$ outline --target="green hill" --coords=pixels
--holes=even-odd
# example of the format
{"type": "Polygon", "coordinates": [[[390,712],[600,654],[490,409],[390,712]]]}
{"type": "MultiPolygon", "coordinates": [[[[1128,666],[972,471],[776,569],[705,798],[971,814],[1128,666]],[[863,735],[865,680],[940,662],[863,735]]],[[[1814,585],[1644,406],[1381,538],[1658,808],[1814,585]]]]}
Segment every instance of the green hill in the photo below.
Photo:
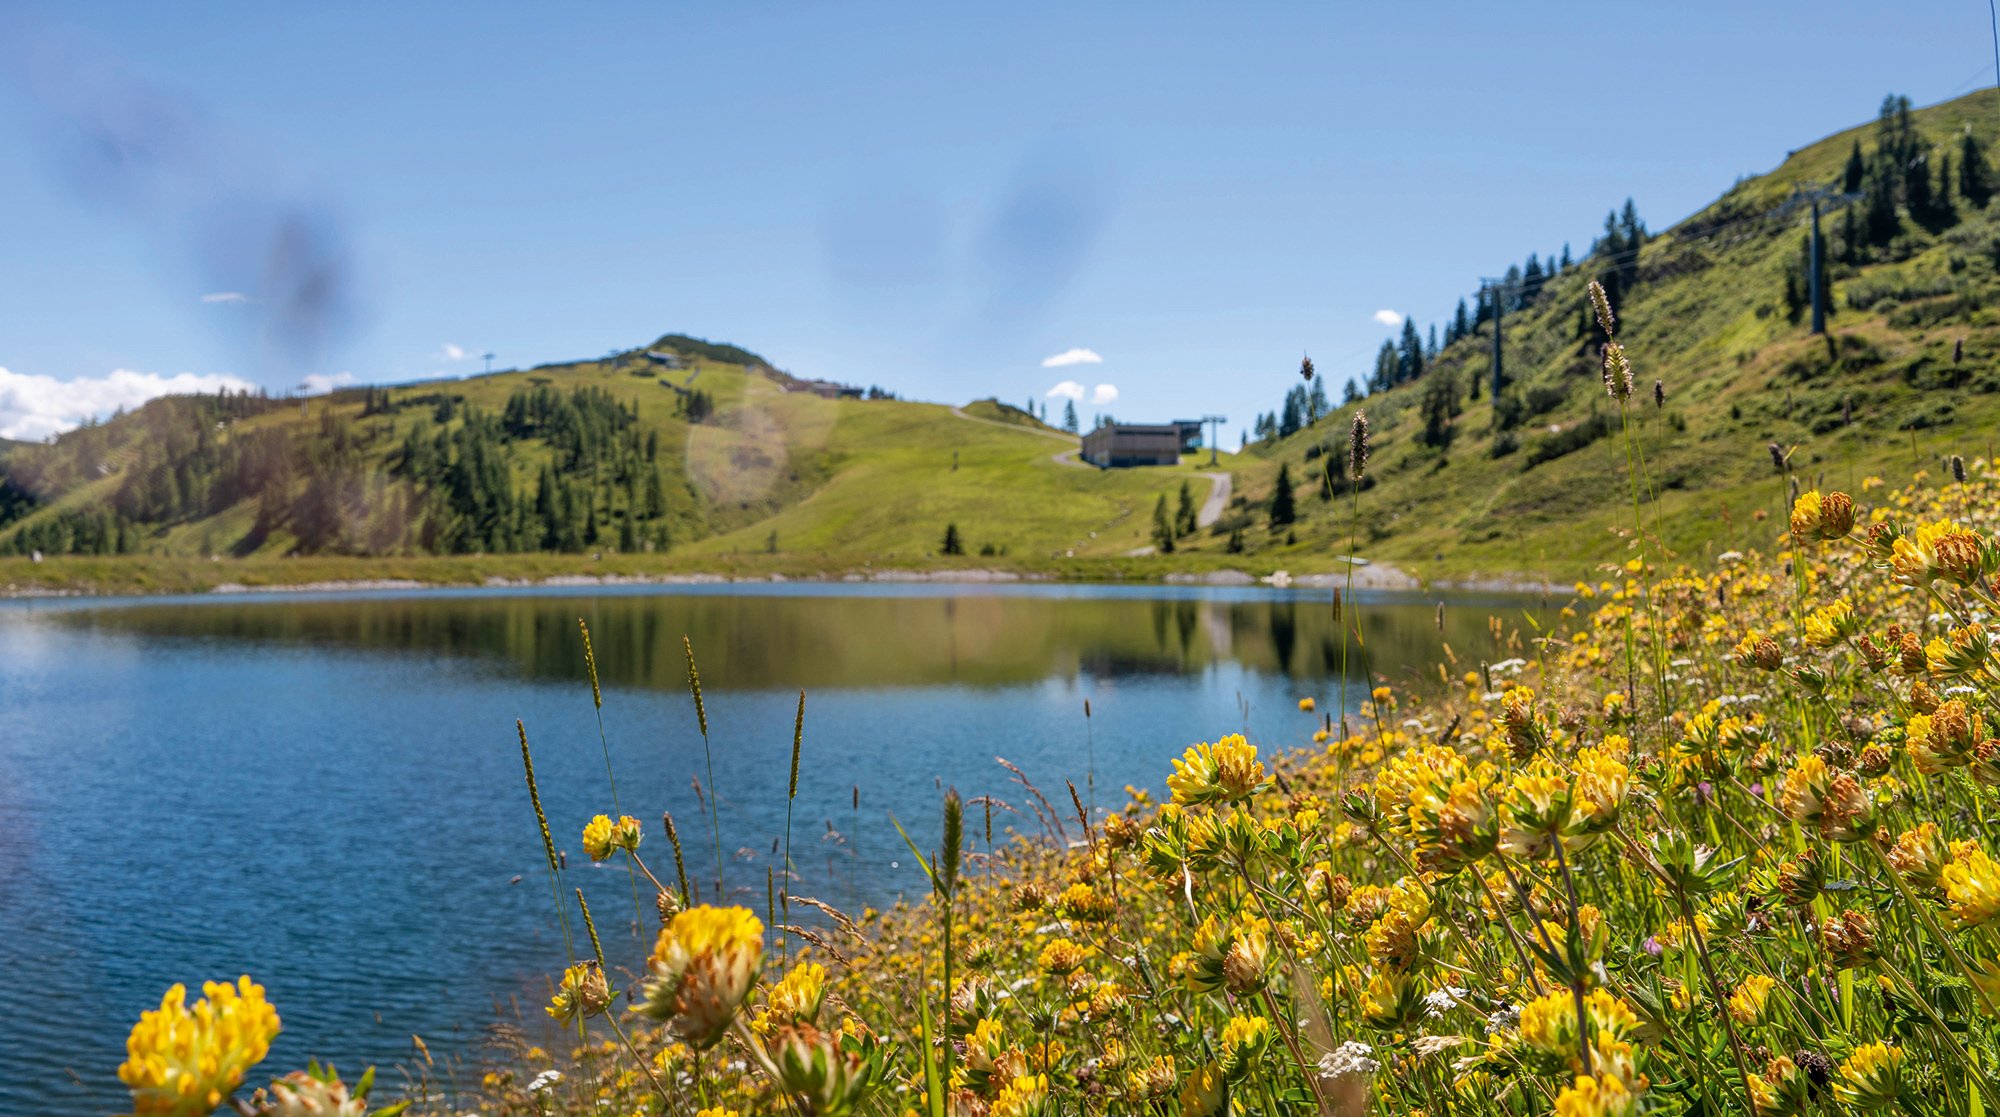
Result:
{"type": "Polygon", "coordinates": [[[534,552],[669,555],[696,565],[706,558],[779,552],[837,561],[911,563],[934,556],[954,523],[968,555],[1041,561],[1073,554],[1118,555],[1148,543],[1153,503],[1190,480],[1198,502],[1211,482],[1191,468],[1103,473],[1061,458],[1078,440],[994,400],[956,408],[884,398],[827,398],[740,348],[671,335],[622,356],[440,382],[354,389],[301,401],[246,395],[171,397],[45,444],[14,447],[0,489],[0,553],[183,556],[498,554],[534,552]]]}
{"type": "MultiPolygon", "coordinates": [[[[1419,377],[1340,408],[1309,430],[1252,444],[1237,472],[1239,504],[1217,531],[1241,526],[1251,557],[1297,570],[1347,547],[1350,500],[1324,498],[1328,445],[1338,488],[1353,411],[1366,408],[1374,449],[1359,507],[1357,551],[1429,576],[1489,571],[1547,572],[1563,578],[1622,552],[1634,513],[1624,478],[1626,420],[1605,389],[1584,286],[1595,277],[1614,290],[1619,338],[1634,360],[1638,384],[1628,421],[1660,503],[1646,525],[1682,553],[1769,544],[1785,488],[1768,448],[1778,443],[1802,482],[1854,487],[1871,474],[1901,480],[1921,469],[1941,478],[1950,454],[1992,456],[2000,416],[2000,209],[1987,197],[1997,179],[1984,154],[2000,141],[2000,94],[1990,90],[1936,106],[1843,131],[1793,153],[1773,172],[1740,181],[1712,205],[1629,252],[1598,252],[1559,272],[1502,317],[1504,387],[1497,416],[1490,387],[1491,325],[1481,325],[1437,354],[1419,377]],[[1831,309],[1825,337],[1811,335],[1805,252],[1811,211],[1800,193],[1815,185],[1831,188],[1821,213],[1831,309]],[[1273,531],[1267,515],[1281,465],[1295,486],[1296,524],[1273,531]],[[1860,181],[1848,191],[1847,166],[1859,149],[1860,181]],[[1426,424],[1426,397],[1447,422],[1426,424]],[[1967,176],[1964,138],[1978,149],[1967,176]]],[[[1273,376],[1274,396],[1299,379],[1273,376]]]]}
{"type": "MultiPolygon", "coordinates": [[[[1386,357],[1373,392],[1287,434],[1288,422],[1220,465],[1235,481],[1225,514],[1156,555],[1155,505],[1201,504],[1211,492],[1203,455],[1171,468],[1098,471],[1075,462],[1076,439],[997,399],[948,408],[792,377],[749,350],[675,333],[615,356],[450,381],[355,389],[302,401],[241,396],[168,398],[46,444],[0,446],[0,554],[136,554],[189,563],[216,556],[616,555],[625,569],[844,570],[936,565],[950,524],[971,563],[1123,577],[1212,568],[1336,570],[1348,548],[1428,578],[1504,571],[1572,578],[1626,550],[1635,513],[1624,470],[1628,449],[1645,460],[1647,528],[1684,553],[1769,544],[1785,495],[1772,444],[1804,482],[1857,487],[1865,476],[1941,475],[1951,454],[1990,456],[2000,417],[2000,217],[1987,150],[2000,140],[2000,95],[1991,90],[1912,113],[1891,98],[1879,120],[1815,142],[1666,232],[1646,233],[1629,210],[1590,251],[1501,287],[1504,383],[1497,400],[1490,385],[1491,324],[1483,311],[1449,327],[1439,352],[1386,357]],[[1610,287],[1640,389],[1625,412],[1605,393],[1585,285],[1594,278],[1610,287]],[[1809,330],[1805,190],[1820,187],[1830,314],[1825,337],[1809,330]],[[1358,502],[1347,499],[1345,438],[1357,406],[1371,418],[1373,454],[1358,502]],[[1280,471],[1292,485],[1293,522],[1271,523],[1280,471]]],[[[1304,387],[1292,372],[1273,370],[1271,395],[1304,387]]]]}

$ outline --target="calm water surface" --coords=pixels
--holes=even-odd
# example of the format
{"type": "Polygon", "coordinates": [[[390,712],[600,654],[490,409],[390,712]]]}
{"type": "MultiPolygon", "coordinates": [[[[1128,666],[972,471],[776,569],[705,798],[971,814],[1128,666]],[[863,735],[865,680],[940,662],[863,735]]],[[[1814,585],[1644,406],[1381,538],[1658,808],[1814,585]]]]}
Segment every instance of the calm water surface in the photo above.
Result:
{"type": "MultiPolygon", "coordinates": [[[[994,757],[1007,757],[1057,798],[1066,778],[1116,805],[1126,784],[1162,788],[1170,757],[1191,742],[1247,729],[1263,745],[1297,744],[1312,730],[1296,699],[1337,704],[1339,643],[1326,592],[1160,587],[866,585],[480,591],[0,604],[0,964],[7,1037],[0,1044],[0,1113],[114,1113],[124,1102],[115,1077],[126,1029],[170,984],[251,974],[265,984],[285,1023],[266,1071],[290,1069],[313,1055],[352,1069],[407,1062],[416,1034],[440,1057],[480,1058],[483,1028],[518,1001],[532,1019],[562,956],[540,844],[523,783],[513,719],[525,721],[557,842],[572,852],[566,882],[584,887],[614,955],[638,959],[632,888],[623,869],[591,868],[576,837],[584,820],[612,807],[576,622],[590,621],[604,687],[603,717],[624,810],[646,820],[651,864],[670,867],[658,811],[674,811],[696,876],[713,877],[714,858],[690,780],[708,781],[680,640],[691,637],[703,672],[728,883],[759,912],[783,813],[797,691],[809,691],[794,839],[797,891],[850,907],[922,894],[922,878],[888,820],[893,812],[921,843],[934,842],[940,788],[1021,799],[994,757]]],[[[1491,652],[1487,616],[1543,609],[1538,599],[1453,598],[1438,629],[1435,596],[1361,596],[1374,669],[1398,680],[1433,663],[1443,641],[1472,663],[1491,652]]]]}

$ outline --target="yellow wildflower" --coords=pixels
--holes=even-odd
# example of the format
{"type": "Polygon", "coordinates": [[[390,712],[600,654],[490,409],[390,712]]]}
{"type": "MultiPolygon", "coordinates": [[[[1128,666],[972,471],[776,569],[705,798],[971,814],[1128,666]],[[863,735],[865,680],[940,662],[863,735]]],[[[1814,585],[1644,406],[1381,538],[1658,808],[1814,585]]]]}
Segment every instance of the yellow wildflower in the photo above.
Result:
{"type": "Polygon", "coordinates": [[[329,1067],[314,1072],[294,1071],[273,1082],[269,1087],[268,1096],[257,1111],[260,1117],[363,1117],[368,1111],[365,1097],[356,1097],[329,1067]]]}
{"type": "Polygon", "coordinates": [[[1889,1106],[1901,1092],[1902,1048],[1878,1042],[1860,1047],[1840,1066],[1835,1092],[1844,1103],[1859,1109],[1877,1109],[1889,1106]]]}
{"type": "Polygon", "coordinates": [[[804,962],[789,972],[772,988],[768,999],[771,1013],[788,1020],[803,1023],[815,1023],[823,1002],[826,986],[826,972],[823,966],[814,962],[804,962]]]}
{"type": "Polygon", "coordinates": [[[1164,1097],[1172,1090],[1177,1078],[1174,1061],[1171,1055],[1161,1055],[1155,1057],[1146,1065],[1131,1072],[1127,1077],[1127,1087],[1129,1092],[1141,1099],[1155,1099],[1164,1097]]]}
{"type": "Polygon", "coordinates": [[[1070,974],[1082,966],[1088,959],[1089,953],[1086,948],[1066,939],[1057,938],[1049,942],[1040,953],[1038,963],[1045,972],[1060,976],[1070,974]]]}
{"type": "Polygon", "coordinates": [[[1265,773],[1264,766],[1256,757],[1257,750],[1240,734],[1226,737],[1214,744],[1201,743],[1187,749],[1182,757],[1173,761],[1175,772],[1166,779],[1175,802],[1186,805],[1202,803],[1239,801],[1248,797],[1263,784],[1265,773]]]}
{"type": "MultiPolygon", "coordinates": [[[[1549,993],[1530,1002],[1522,1008],[1518,1025],[1519,1040],[1538,1051],[1569,1060],[1573,1067],[1580,1067],[1578,1015],[1572,993],[1566,989],[1549,993]]],[[[1638,1018],[1624,1002],[1605,990],[1590,991],[1585,1000],[1585,1010],[1591,1021],[1594,1036],[1622,1040],[1638,1025],[1638,1018]]]]}
{"type": "Polygon", "coordinates": [[[1939,874],[1939,881],[1951,902],[1954,913],[1962,927],[1971,927],[1987,923],[2000,913],[2000,866],[1982,849],[1975,847],[1966,850],[1943,867],[1939,874]]]}
{"type": "Polygon", "coordinates": [[[264,989],[245,975],[235,984],[205,982],[202,997],[191,1009],[185,1005],[186,988],[177,982],[166,991],[157,1010],[145,1011],[127,1038],[128,1059],[117,1072],[132,1094],[135,1117],[205,1117],[221,1105],[242,1081],[247,1070],[267,1057],[270,1040],[280,1032],[280,1020],[264,996],[264,989]]]}
{"type": "Polygon", "coordinates": [[[637,850],[642,836],[641,824],[630,816],[622,816],[614,823],[607,815],[598,814],[583,828],[582,841],[586,853],[593,862],[601,862],[618,850],[637,850]]]}
{"type": "Polygon", "coordinates": [[[1790,514],[1790,529],[1793,536],[1803,539],[1818,536],[1822,523],[1821,494],[1816,490],[1807,490],[1796,499],[1790,514]]]}
{"type": "Polygon", "coordinates": [[[1269,1047],[1273,1034],[1269,1020],[1260,1016],[1232,1016],[1224,1028],[1218,1042],[1221,1055],[1221,1066],[1226,1079],[1233,1082],[1242,1079],[1254,1068],[1256,1062],[1269,1047]]]}
{"type": "Polygon", "coordinates": [[[1846,600],[1840,598],[1816,610],[1804,619],[1804,634],[1807,645],[1817,648],[1831,648],[1860,631],[1860,619],[1846,600]]]}
{"type": "Polygon", "coordinates": [[[1553,1110],[1554,1117],[1620,1117],[1637,1111],[1637,1100],[1623,1082],[1614,1076],[1607,1074],[1600,1077],[1579,1076],[1556,1097],[1553,1110]]]}
{"type": "Polygon", "coordinates": [[[1762,1024],[1766,1021],[1769,997],[1776,983],[1772,978],[1762,974],[1750,974],[1728,997],[1728,1009],[1735,1022],[1746,1027],[1762,1024]]]}
{"type": "Polygon", "coordinates": [[[1181,1091],[1179,1110],[1181,1117],[1215,1117],[1222,1112],[1226,1095],[1222,1067],[1210,1062],[1189,1075],[1181,1091]]]}
{"type": "Polygon", "coordinates": [[[990,1117],[1037,1117],[1045,1111],[1048,1098],[1049,1080],[1045,1074],[1023,1074],[1015,1077],[1000,1091],[989,1110],[990,1117]]]}
{"type": "Polygon", "coordinates": [[[763,954],[763,924],[746,908],[702,905],[680,912],[659,934],[649,961],[650,976],[638,1011],[654,1020],[669,1021],[690,1045],[701,1050],[719,1040],[749,992],[763,954]]]}
{"type": "Polygon", "coordinates": [[[611,1003],[612,995],[601,967],[593,961],[568,966],[547,1010],[548,1015],[560,1021],[569,1022],[581,1017],[594,1016],[604,1011],[611,1003]]]}

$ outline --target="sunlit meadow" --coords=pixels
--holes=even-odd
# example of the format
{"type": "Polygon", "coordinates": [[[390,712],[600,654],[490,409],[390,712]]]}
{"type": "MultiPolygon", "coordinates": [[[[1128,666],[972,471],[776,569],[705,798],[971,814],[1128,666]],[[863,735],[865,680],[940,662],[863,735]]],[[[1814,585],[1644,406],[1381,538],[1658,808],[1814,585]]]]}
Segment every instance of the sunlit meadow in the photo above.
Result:
{"type": "MultiPolygon", "coordinates": [[[[1954,1117],[2000,1112],[2000,868],[1987,798],[2000,794],[2000,663],[1991,631],[2000,602],[2000,482],[1990,461],[1950,458],[1898,489],[1869,477],[1855,494],[1798,490],[1774,445],[1767,550],[1725,554],[1693,568],[1651,536],[1654,485],[1638,443],[1627,437],[1624,471],[1601,482],[1631,491],[1628,561],[1584,585],[1554,632],[1495,616],[1491,655],[1448,651],[1425,686],[1376,685],[1345,714],[1302,694],[1294,739],[1254,742],[1233,735],[1189,746],[1155,793],[1129,788],[1116,809],[1091,809],[1087,790],[1014,780],[1009,797],[941,797],[942,843],[909,852],[928,869],[930,898],[888,910],[839,911],[811,896],[802,878],[759,880],[754,904],[720,888],[728,871],[713,816],[673,820],[611,793],[578,840],[587,857],[627,869],[656,940],[641,972],[617,967],[549,829],[533,771],[533,726],[522,727],[523,827],[541,825],[550,916],[571,955],[540,1016],[497,1023],[485,1067],[442,1069],[418,1052],[393,1091],[323,1069],[260,1066],[283,1015],[251,978],[210,984],[193,1004],[179,985],[133,1029],[122,1075],[138,1114],[266,1113],[813,1115],[1362,1114],[1902,1113],[1954,1117]]],[[[1642,408],[1607,300],[1592,291],[1606,336],[1604,386],[1623,414],[1642,408]]],[[[697,652],[688,647],[688,676],[706,741],[697,652]]],[[[1356,424],[1350,476],[1367,466],[1366,424],[1356,424]]]]}

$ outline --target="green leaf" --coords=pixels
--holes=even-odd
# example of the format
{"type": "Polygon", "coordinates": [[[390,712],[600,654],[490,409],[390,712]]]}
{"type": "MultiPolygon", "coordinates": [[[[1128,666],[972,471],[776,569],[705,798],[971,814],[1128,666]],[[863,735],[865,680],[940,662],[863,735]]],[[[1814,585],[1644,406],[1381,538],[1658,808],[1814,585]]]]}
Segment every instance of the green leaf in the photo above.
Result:
{"type": "Polygon", "coordinates": [[[933,1041],[933,1032],[928,1005],[928,995],[926,990],[920,998],[920,1033],[926,1094],[930,1117],[945,1117],[946,1107],[944,1086],[933,1041]]]}
{"type": "Polygon", "coordinates": [[[890,819],[897,832],[903,839],[915,858],[930,880],[934,889],[939,888],[939,881],[937,875],[928,858],[921,852],[893,814],[891,812],[890,819]]]}

